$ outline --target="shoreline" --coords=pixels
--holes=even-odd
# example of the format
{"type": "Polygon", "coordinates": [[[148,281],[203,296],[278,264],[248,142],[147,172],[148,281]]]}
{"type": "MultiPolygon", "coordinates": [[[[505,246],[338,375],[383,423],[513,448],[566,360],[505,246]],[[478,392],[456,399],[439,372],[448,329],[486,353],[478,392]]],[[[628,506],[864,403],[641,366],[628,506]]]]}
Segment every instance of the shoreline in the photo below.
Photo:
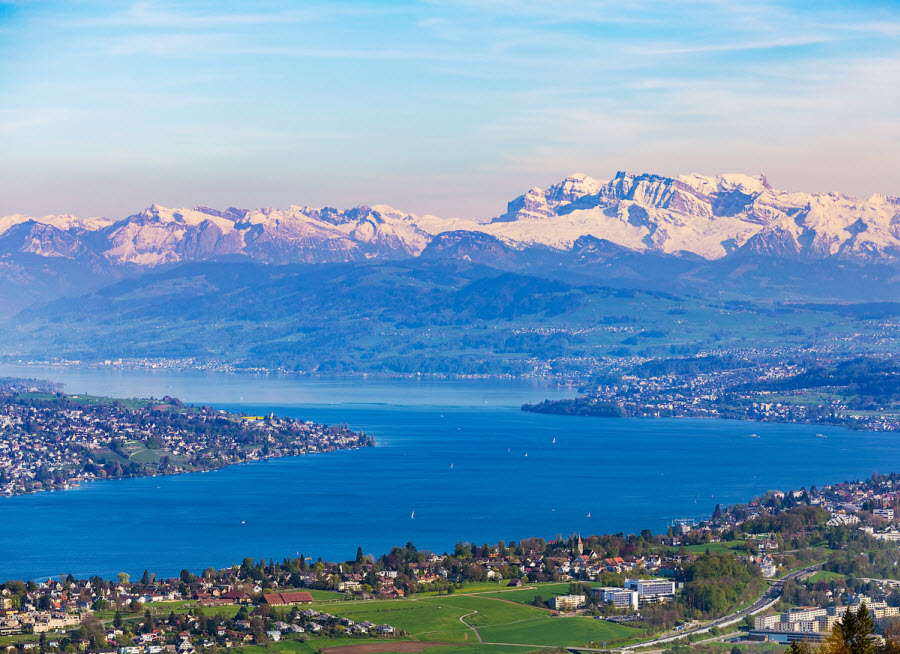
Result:
{"type": "Polygon", "coordinates": [[[303,419],[255,416],[196,404],[185,404],[176,398],[118,398],[106,396],[52,394],[33,389],[23,392],[15,379],[12,385],[0,386],[0,418],[5,427],[0,434],[0,452],[0,496],[6,497],[69,489],[87,481],[165,476],[216,470],[236,464],[284,457],[374,447],[374,438],[361,431],[353,431],[342,423],[332,426],[303,419]]]}

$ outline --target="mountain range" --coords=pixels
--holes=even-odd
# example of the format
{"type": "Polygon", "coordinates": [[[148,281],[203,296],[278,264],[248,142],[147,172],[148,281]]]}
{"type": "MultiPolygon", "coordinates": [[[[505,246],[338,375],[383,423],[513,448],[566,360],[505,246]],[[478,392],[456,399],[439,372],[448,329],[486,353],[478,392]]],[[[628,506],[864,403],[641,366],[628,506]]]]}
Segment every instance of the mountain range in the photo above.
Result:
{"type": "Polygon", "coordinates": [[[361,206],[345,210],[292,206],[286,209],[214,209],[200,205],[191,209],[171,209],[155,205],[120,220],[56,215],[39,218],[17,214],[0,218],[0,261],[7,263],[21,255],[70,260],[97,271],[109,266],[139,268],[236,256],[271,264],[339,262],[373,259],[400,259],[434,254],[429,248],[447,251],[445,234],[451,234],[455,253],[464,258],[488,249],[503,252],[542,248],[559,252],[571,251],[586,235],[635,252],[710,260],[748,253],[807,261],[836,260],[858,263],[900,263],[900,197],[875,195],[863,200],[836,193],[801,193],[772,189],[764,176],[730,175],[708,176],[693,174],[675,178],[619,172],[611,180],[598,180],[574,174],[545,190],[535,188],[509,202],[504,214],[485,221],[412,215],[384,205],[361,206]]]}
{"type": "Polygon", "coordinates": [[[772,189],[765,178],[739,175],[666,177],[620,173],[605,181],[574,174],[545,190],[533,189],[508,203],[505,213],[486,220],[467,220],[405,213],[381,204],[343,210],[294,206],[284,209],[170,209],[155,205],[123,219],[15,215],[0,218],[0,322],[0,356],[19,358],[67,357],[89,361],[122,358],[188,358],[292,370],[529,374],[551,363],[555,371],[588,369],[596,356],[672,356],[723,348],[826,347],[853,341],[876,349],[892,342],[888,333],[900,307],[900,198],[875,195],[863,201],[835,193],[794,193],[772,189]]]}

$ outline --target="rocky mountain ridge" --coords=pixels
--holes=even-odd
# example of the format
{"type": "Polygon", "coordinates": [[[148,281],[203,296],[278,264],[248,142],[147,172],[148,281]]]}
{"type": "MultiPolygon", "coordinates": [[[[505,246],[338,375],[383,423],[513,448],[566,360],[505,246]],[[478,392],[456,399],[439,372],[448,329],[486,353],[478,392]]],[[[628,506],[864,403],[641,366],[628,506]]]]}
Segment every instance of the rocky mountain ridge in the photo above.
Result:
{"type": "Polygon", "coordinates": [[[675,178],[620,172],[607,181],[574,174],[545,190],[535,188],[509,202],[505,213],[486,222],[404,213],[386,205],[361,206],[345,210],[294,206],[284,209],[214,209],[200,205],[191,209],[170,209],[156,205],[120,220],[59,215],[40,218],[18,215],[0,217],[0,262],[24,255],[81,263],[85,265],[141,268],[226,257],[243,257],[271,264],[336,262],[418,257],[429,248],[462,258],[497,256],[497,250],[574,252],[586,236],[635,252],[711,260],[743,254],[813,261],[831,260],[888,264],[900,263],[900,197],[876,195],[864,200],[835,193],[805,193],[774,190],[763,175],[686,175],[675,178]],[[447,238],[435,240],[441,234],[450,235],[454,247],[447,249],[447,238]]]}

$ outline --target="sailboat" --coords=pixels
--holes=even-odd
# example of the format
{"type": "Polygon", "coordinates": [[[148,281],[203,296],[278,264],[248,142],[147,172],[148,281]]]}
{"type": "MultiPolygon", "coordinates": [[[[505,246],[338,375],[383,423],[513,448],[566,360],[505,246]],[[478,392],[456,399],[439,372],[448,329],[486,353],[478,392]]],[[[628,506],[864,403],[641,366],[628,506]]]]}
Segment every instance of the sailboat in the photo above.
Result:
{"type": "Polygon", "coordinates": [[[556,442],[556,437],[554,437],[552,441],[552,444],[555,444],[556,442]]]}
{"type": "Polygon", "coordinates": [[[527,451],[524,455],[526,458],[528,455],[527,451]]]}
{"type": "Polygon", "coordinates": [[[455,464],[451,463],[450,468],[453,469],[453,465],[455,464]]]}
{"type": "Polygon", "coordinates": [[[411,519],[415,519],[414,518],[415,511],[413,510],[410,517],[411,519]]]}
{"type": "Polygon", "coordinates": [[[586,517],[589,519],[591,518],[591,513],[589,512],[586,517]]]}

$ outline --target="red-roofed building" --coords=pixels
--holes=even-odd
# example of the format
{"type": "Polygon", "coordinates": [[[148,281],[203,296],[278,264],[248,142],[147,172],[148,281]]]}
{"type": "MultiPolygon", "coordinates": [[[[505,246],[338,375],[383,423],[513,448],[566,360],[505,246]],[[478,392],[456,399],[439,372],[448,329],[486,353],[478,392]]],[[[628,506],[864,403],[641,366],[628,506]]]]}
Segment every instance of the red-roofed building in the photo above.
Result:
{"type": "Polygon", "coordinates": [[[309,592],[287,592],[283,593],[264,594],[261,603],[272,605],[281,605],[279,606],[313,603],[313,598],[309,592]]]}

